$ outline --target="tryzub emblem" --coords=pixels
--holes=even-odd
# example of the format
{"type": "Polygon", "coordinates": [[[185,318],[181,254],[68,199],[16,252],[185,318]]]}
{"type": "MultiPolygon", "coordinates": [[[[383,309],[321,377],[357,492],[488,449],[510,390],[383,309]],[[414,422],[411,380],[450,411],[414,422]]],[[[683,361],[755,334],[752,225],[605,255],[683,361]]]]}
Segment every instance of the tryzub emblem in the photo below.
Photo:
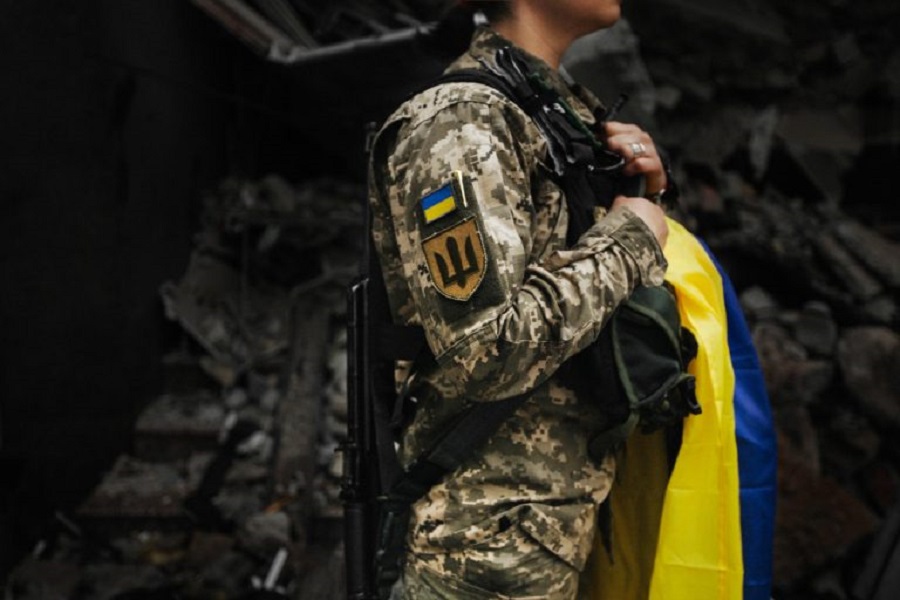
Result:
{"type": "Polygon", "coordinates": [[[432,279],[439,293],[448,298],[460,301],[467,301],[482,283],[486,270],[486,259],[483,241],[475,217],[470,217],[424,240],[423,247],[432,279]]]}

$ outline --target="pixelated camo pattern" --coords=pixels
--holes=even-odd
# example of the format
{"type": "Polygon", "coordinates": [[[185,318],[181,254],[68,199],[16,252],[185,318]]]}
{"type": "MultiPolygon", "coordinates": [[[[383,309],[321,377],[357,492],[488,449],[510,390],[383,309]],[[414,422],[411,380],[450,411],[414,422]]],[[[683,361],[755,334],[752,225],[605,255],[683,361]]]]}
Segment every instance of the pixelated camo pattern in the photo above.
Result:
{"type": "MultiPolygon", "coordinates": [[[[439,364],[417,375],[413,391],[419,405],[414,422],[404,434],[403,459],[411,462],[465,403],[502,399],[527,392],[531,398],[497,431],[481,455],[452,474],[415,505],[409,540],[413,552],[439,573],[444,557],[490,542],[511,526],[574,570],[582,569],[591,545],[597,505],[608,495],[615,464],[594,464],[586,454],[587,438],[600,419],[592,398],[578,398],[554,376],[564,361],[594,341],[613,311],[637,284],[661,284],[666,264],[650,230],[629,211],[615,210],[596,222],[574,247],[565,248],[567,213],[564,196],[545,170],[546,144],[530,118],[497,91],[481,84],[458,82],[434,87],[410,99],[388,119],[377,140],[370,170],[370,202],[373,214],[373,234],[397,323],[422,325],[439,364]],[[467,183],[469,211],[461,216],[476,216],[490,267],[475,293],[464,303],[438,294],[421,245],[429,234],[417,207],[421,198],[446,183],[452,171],[462,171],[467,183]]],[[[477,67],[479,58],[490,61],[504,40],[486,28],[477,32],[471,48],[450,69],[477,67]]],[[[540,63],[545,76],[589,124],[595,99],[565,83],[556,73],[540,63]]]]}

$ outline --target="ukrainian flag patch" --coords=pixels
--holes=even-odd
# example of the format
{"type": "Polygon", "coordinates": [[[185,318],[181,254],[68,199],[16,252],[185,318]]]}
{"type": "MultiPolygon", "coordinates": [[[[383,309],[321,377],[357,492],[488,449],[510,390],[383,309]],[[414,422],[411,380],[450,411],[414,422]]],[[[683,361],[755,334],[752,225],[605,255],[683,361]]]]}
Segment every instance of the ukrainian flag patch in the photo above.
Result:
{"type": "Polygon", "coordinates": [[[425,222],[425,224],[429,224],[457,210],[458,206],[453,184],[448,182],[447,184],[422,198],[420,202],[425,222]]]}

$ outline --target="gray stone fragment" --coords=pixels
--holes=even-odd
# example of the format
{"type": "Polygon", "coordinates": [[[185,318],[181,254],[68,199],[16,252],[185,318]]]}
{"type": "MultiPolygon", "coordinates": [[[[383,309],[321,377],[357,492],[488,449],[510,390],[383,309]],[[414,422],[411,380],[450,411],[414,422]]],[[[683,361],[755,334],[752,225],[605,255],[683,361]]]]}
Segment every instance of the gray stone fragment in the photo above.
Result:
{"type": "Polygon", "coordinates": [[[859,327],[845,330],[840,337],[837,356],[845,386],[851,394],[859,403],[863,410],[879,427],[894,432],[900,432],[900,336],[888,328],[882,327],[859,327]]]}
{"type": "Polygon", "coordinates": [[[771,399],[774,405],[788,406],[793,405],[807,405],[816,401],[824,391],[828,389],[833,379],[834,368],[830,361],[814,360],[809,359],[805,348],[793,339],[785,328],[770,322],[763,322],[753,328],[752,334],[771,399]]]}
{"type": "Polygon", "coordinates": [[[110,600],[126,592],[143,589],[150,590],[162,588],[169,583],[169,578],[161,571],[154,566],[141,565],[93,564],[85,567],[83,588],[91,591],[85,597],[91,600],[110,600]]]}
{"type": "Polygon", "coordinates": [[[237,537],[242,546],[262,555],[272,555],[280,548],[290,545],[291,541],[290,534],[290,519],[286,513],[280,511],[271,513],[258,513],[248,518],[241,526],[237,537]]]}
{"type": "Polygon", "coordinates": [[[806,304],[800,312],[794,327],[795,339],[814,355],[828,356],[832,354],[838,335],[838,329],[832,315],[830,307],[823,302],[811,301],[806,304]]]}
{"type": "Polygon", "coordinates": [[[783,21],[764,1],[758,0],[659,0],[656,4],[668,14],[675,15],[684,22],[711,29],[728,38],[748,38],[770,43],[787,44],[789,40],[783,21]]]}
{"type": "Polygon", "coordinates": [[[760,181],[767,170],[774,140],[774,136],[779,119],[778,107],[771,105],[761,112],[753,119],[748,142],[748,153],[751,166],[756,179],[760,181]]]}
{"type": "Polygon", "coordinates": [[[832,478],[818,475],[793,456],[790,443],[782,437],[779,441],[778,498],[774,546],[774,585],[780,588],[790,588],[829,565],[841,561],[862,540],[876,530],[879,521],[869,508],[846,488],[832,478]]]}
{"type": "Polygon", "coordinates": [[[773,319],[778,316],[781,310],[776,300],[764,289],[758,286],[753,286],[744,291],[740,296],[739,300],[744,312],[748,318],[754,321],[760,321],[773,319]]]}
{"type": "Polygon", "coordinates": [[[816,251],[825,266],[832,275],[835,281],[840,282],[841,287],[857,299],[863,301],[871,300],[880,294],[884,289],[881,283],[866,270],[843,245],[832,236],[826,233],[822,233],[814,238],[813,243],[816,251]]]}
{"type": "Polygon", "coordinates": [[[828,466],[829,472],[834,473],[838,478],[843,480],[853,476],[861,469],[874,461],[882,447],[881,438],[867,419],[846,406],[834,408],[822,434],[822,446],[823,462],[828,466]]]}
{"type": "Polygon", "coordinates": [[[896,301],[892,298],[886,295],[882,295],[866,302],[862,308],[862,316],[868,321],[889,325],[897,322],[900,318],[896,301]]]}
{"type": "Polygon", "coordinates": [[[6,589],[6,598],[13,600],[68,600],[74,596],[77,587],[82,578],[82,570],[78,565],[64,562],[29,559],[22,562],[10,573],[6,589]]]}
{"type": "Polygon", "coordinates": [[[864,226],[858,222],[847,219],[842,219],[834,225],[833,231],[838,240],[870,270],[877,275],[882,282],[894,289],[900,289],[900,244],[889,240],[875,231],[864,226]]]}
{"type": "Polygon", "coordinates": [[[843,107],[838,110],[816,110],[808,109],[784,114],[778,123],[777,134],[795,165],[830,205],[837,206],[843,194],[843,177],[862,148],[863,138],[858,111],[851,107],[843,107]]]}

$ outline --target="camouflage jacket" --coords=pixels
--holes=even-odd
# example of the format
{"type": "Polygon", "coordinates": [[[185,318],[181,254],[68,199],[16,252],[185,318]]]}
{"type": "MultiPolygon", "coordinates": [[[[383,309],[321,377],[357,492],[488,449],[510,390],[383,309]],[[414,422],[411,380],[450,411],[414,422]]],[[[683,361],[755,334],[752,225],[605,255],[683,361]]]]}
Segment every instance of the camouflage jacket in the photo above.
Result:
{"type": "MultiPolygon", "coordinates": [[[[590,433],[598,428],[598,409],[589,398],[579,398],[558,379],[557,370],[566,360],[595,340],[613,310],[637,284],[661,284],[666,264],[652,232],[628,210],[614,210],[599,219],[574,247],[566,248],[567,210],[563,192],[551,178],[545,140],[527,114],[496,90],[475,82],[445,83],[412,97],[388,118],[375,143],[368,177],[374,239],[396,323],[423,326],[437,364],[416,374],[411,387],[418,408],[403,437],[402,458],[409,463],[428,447],[430,441],[466,403],[497,400],[525,393],[530,397],[491,439],[482,453],[446,478],[415,505],[409,537],[410,550],[422,556],[456,550],[470,543],[486,543],[495,532],[514,523],[566,562],[581,570],[591,545],[597,505],[606,498],[613,475],[613,460],[597,466],[587,457],[586,444],[590,433]]],[[[591,108],[599,103],[588,93],[566,83],[558,73],[533,56],[535,67],[589,125],[595,123],[591,108]]],[[[449,69],[477,68],[508,42],[486,27],[478,30],[469,49],[449,69]]]]}

